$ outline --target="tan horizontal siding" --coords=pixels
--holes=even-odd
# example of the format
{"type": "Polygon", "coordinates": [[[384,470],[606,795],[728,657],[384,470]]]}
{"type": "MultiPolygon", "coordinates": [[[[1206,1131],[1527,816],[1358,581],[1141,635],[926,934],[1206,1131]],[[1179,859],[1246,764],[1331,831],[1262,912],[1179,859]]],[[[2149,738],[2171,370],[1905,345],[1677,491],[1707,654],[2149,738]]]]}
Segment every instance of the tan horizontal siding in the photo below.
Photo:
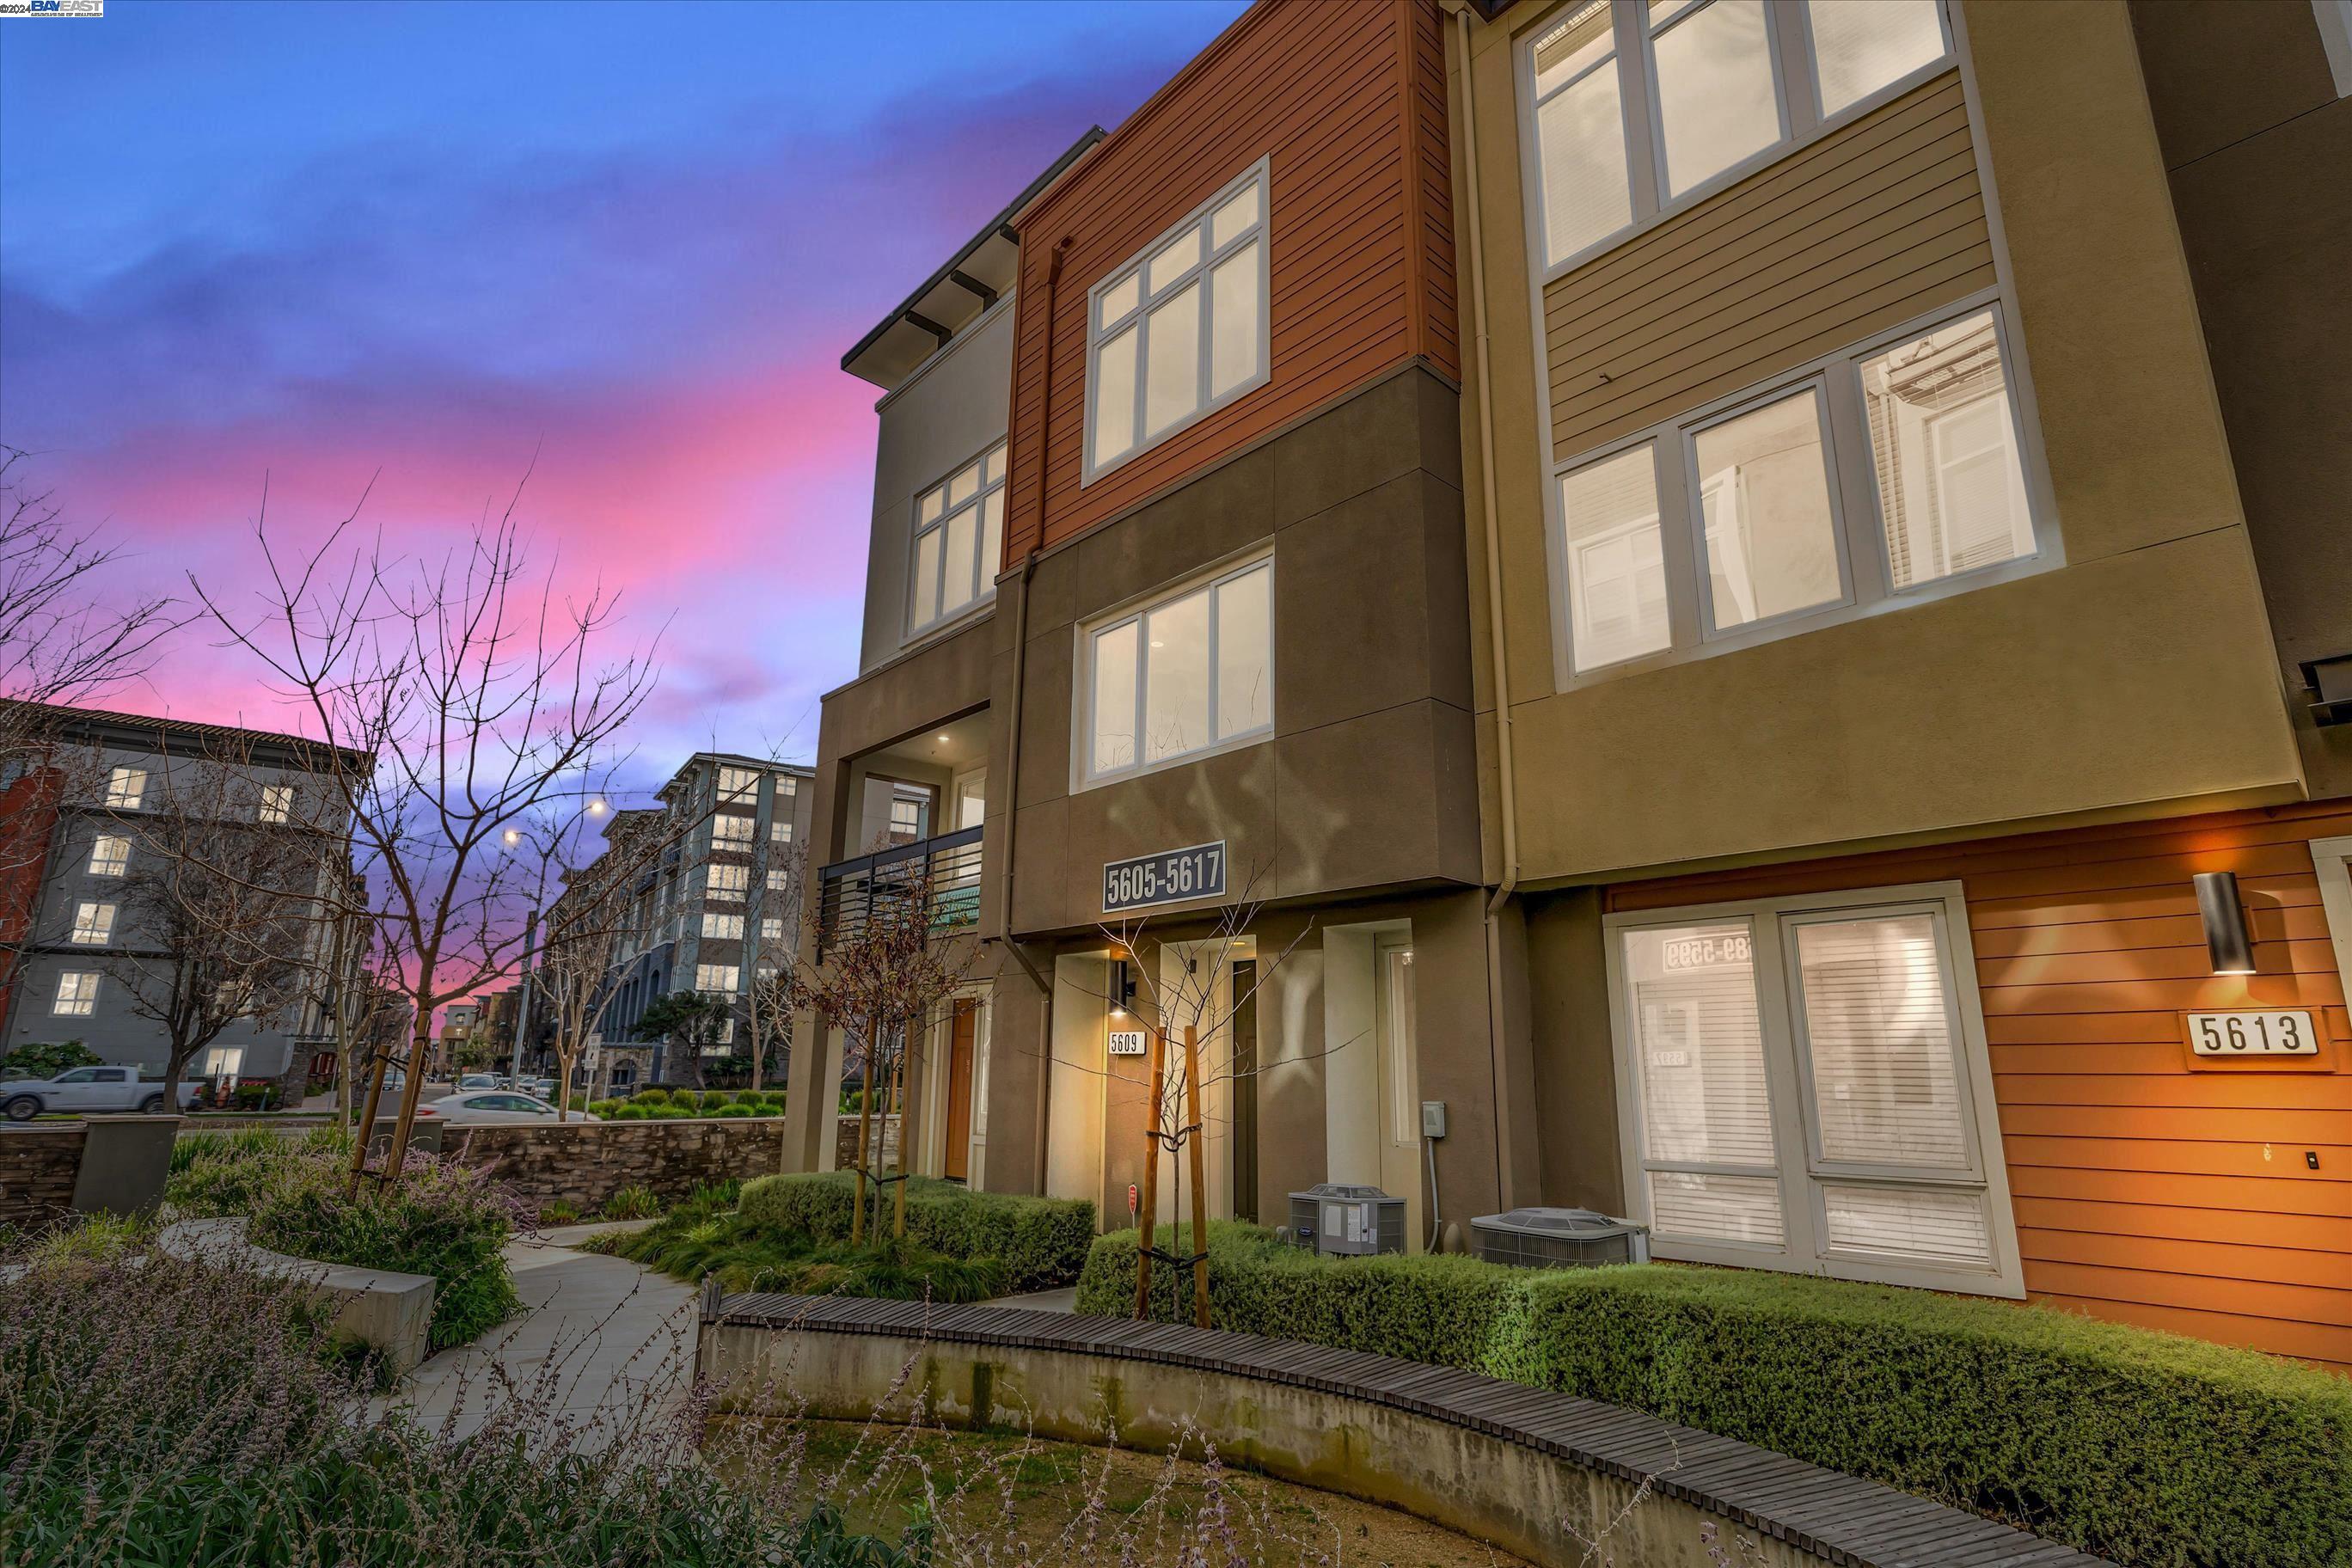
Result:
{"type": "Polygon", "coordinates": [[[1658,909],[1767,896],[1959,879],[1965,891],[2009,1181],[2030,1296],[2104,1317],[2239,1343],[2352,1371],[2352,1028],[2308,841],[2352,834],[2352,802],[2340,802],[2081,829],[1631,885],[1611,891],[1612,909],[1658,909]],[[2185,1012],[2249,1007],[2307,1008],[2327,1043],[2316,1070],[2248,1062],[2194,1064],[2185,1047],[2185,1012]],[[2237,872],[2255,941],[2256,975],[2212,976],[2189,878],[2207,869],[2237,872]]]}
{"type": "Polygon", "coordinates": [[[1564,458],[1766,379],[1994,283],[1992,249],[1958,75],[1941,76],[1555,280],[1544,292],[1545,342],[1555,457],[1564,458]]]}

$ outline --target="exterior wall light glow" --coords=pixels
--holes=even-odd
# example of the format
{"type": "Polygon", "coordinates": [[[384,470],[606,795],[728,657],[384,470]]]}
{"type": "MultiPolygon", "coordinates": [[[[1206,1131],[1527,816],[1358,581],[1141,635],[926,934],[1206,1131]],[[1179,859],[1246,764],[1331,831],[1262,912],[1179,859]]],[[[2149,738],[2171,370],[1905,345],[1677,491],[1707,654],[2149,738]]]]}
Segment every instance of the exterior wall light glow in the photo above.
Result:
{"type": "Polygon", "coordinates": [[[2220,975],[2252,974],[2257,972],[2251,948],[2251,937],[2234,872],[2196,873],[2193,883],[2213,974],[2220,975]]]}
{"type": "Polygon", "coordinates": [[[1113,1017],[1123,1017],[1127,1015],[1129,1004],[1134,994],[1135,984],[1131,977],[1128,962],[1120,958],[1110,964],[1108,994],[1113,1017]]]}

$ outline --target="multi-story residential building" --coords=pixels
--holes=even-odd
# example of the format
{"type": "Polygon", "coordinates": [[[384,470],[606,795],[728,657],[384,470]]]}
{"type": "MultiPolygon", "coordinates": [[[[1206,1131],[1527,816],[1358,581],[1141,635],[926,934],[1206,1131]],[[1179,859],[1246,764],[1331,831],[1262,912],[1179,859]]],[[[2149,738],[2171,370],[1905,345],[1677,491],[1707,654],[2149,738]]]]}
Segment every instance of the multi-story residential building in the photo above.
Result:
{"type": "Polygon", "coordinates": [[[1525,1015],[1498,1030],[1505,1195],[1626,1212],[1650,1225],[1657,1256],[2033,1299],[2339,1364],[2352,1364],[2346,973],[2352,968],[2352,756],[2303,687],[2352,690],[2352,534],[2346,436],[2352,124],[2322,34],[2342,5],[1570,0],[1459,10],[1449,23],[1470,355],[1463,426],[1475,569],[1486,868],[1506,952],[1524,952],[1525,1015]]]}
{"type": "MultiPolygon", "coordinates": [[[[163,837],[212,824],[251,828],[255,836],[333,836],[341,818],[329,764],[364,765],[365,759],[284,734],[60,706],[42,711],[37,728],[46,740],[21,777],[0,781],[0,1038],[7,1046],[76,1038],[106,1061],[162,1068],[170,1051],[163,1026],[134,1005],[133,981],[155,1006],[171,973],[173,956],[137,919],[136,884],[152,872],[163,837]]],[[[348,843],[269,858],[273,877],[291,863],[316,868],[316,897],[289,905],[284,916],[317,972],[317,985],[279,1017],[233,1022],[189,1067],[191,1076],[221,1081],[270,1081],[301,1093],[314,1049],[332,1047],[324,1010],[330,997],[335,880],[349,882],[348,843]]]]}
{"type": "Polygon", "coordinates": [[[433,1073],[445,1076],[464,1070],[471,1070],[476,1058],[474,1049],[480,1030],[483,998],[478,997],[471,1001],[450,1003],[443,1007],[440,1031],[436,1039],[431,1066],[433,1073]]]}
{"type": "MultiPolygon", "coordinates": [[[[598,860],[573,876],[574,887],[593,885],[601,867],[617,866],[627,880],[611,993],[598,1015],[595,1045],[625,1052],[637,1042],[639,1020],[658,997],[686,990],[723,997],[732,1010],[722,1037],[730,1053],[746,1021],[752,987],[761,972],[797,947],[801,889],[812,805],[811,768],[733,753],[695,753],[656,795],[662,805],[614,814],[604,828],[607,847],[598,860]]],[[[643,1051],[649,1079],[690,1076],[655,1041],[643,1051]]],[[[544,929],[561,929],[561,900],[544,929]]]]}
{"type": "MultiPolygon", "coordinates": [[[[988,846],[998,805],[990,788],[998,722],[1002,563],[1010,487],[1006,395],[1013,375],[1015,303],[1024,248],[1018,212],[1100,138],[1090,131],[843,355],[842,368],[882,390],[859,677],[824,698],[814,790],[811,885],[826,922],[856,924],[875,898],[918,881],[941,904],[941,940],[970,947],[999,879],[988,846]]],[[[971,966],[970,980],[916,1053],[909,1148],[924,1170],[975,1181],[992,1165],[989,1101],[996,954],[992,949],[971,966]]],[[[843,1075],[844,1038],[829,1022],[810,1015],[795,1025],[798,1039],[824,1041],[824,1050],[795,1052],[787,1100],[787,1161],[803,1169],[832,1168],[835,1157],[833,1109],[843,1075]]],[[[1025,1165],[1014,1164],[1013,1186],[1025,1183],[1025,1165]]],[[[812,941],[803,962],[820,957],[812,941]]]]}
{"type": "MultiPolygon", "coordinates": [[[[952,264],[844,363],[885,386],[863,675],[827,700],[816,788],[828,887],[870,887],[894,780],[948,787],[983,763],[976,922],[989,972],[981,1078],[917,1094],[916,1163],[1000,1189],[1090,1197],[1118,1224],[1146,1151],[1138,1023],[1213,1025],[1205,1121],[1212,1214],[1284,1218],[1283,1194],[1326,1179],[1408,1196],[1412,1246],[1458,1244],[1474,1216],[1524,1204],[1588,1206],[1643,1220],[1658,1256],[2022,1298],[2352,1366],[2344,1152],[2352,1146],[2352,118],[2345,4],[2026,5],[2000,0],[1402,0],[1343,8],[1261,0],[1132,116],[982,232],[1018,246],[1017,273],[944,319],[952,264]],[[999,438],[961,376],[1010,385],[999,438]],[[938,586],[976,541],[979,576],[938,586]]],[[[794,1079],[793,1161],[826,1165],[838,1050],[794,1079]]]]}

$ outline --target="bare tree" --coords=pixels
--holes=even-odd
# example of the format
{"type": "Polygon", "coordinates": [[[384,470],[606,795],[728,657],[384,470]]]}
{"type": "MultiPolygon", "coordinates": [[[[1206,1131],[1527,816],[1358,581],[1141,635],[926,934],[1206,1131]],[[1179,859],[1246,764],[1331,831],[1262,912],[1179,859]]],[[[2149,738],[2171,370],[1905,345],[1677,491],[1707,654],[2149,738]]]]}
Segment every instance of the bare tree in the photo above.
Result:
{"type": "Polygon", "coordinates": [[[315,831],[289,809],[267,810],[265,790],[292,786],[265,784],[235,761],[212,758],[168,762],[137,811],[101,814],[128,847],[111,938],[121,944],[105,963],[134,1013],[160,1026],[166,1041],[162,1103],[172,1108],[191,1063],[234,1025],[276,1027],[318,994],[324,976],[313,960],[320,906],[315,831]]]}
{"type": "Polygon", "coordinates": [[[804,889],[806,858],[804,846],[775,842],[772,839],[758,847],[751,871],[745,903],[746,957],[750,969],[746,1021],[751,1054],[751,1089],[761,1089],[768,1048],[780,1043],[788,1052],[792,1044],[793,987],[799,966],[798,935],[804,889]]]}
{"type": "MultiPolygon", "coordinates": [[[[392,1137],[377,1177],[380,1190],[398,1182],[415,1117],[436,1009],[516,970],[524,938],[517,918],[529,868],[501,849],[501,834],[575,790],[583,770],[604,756],[651,692],[655,674],[646,649],[600,663],[599,648],[616,619],[616,597],[598,588],[575,600],[529,570],[517,515],[520,485],[504,508],[439,560],[404,561],[387,554],[383,537],[361,538],[356,507],[312,550],[280,552],[263,513],[254,529],[265,572],[258,609],[242,609],[193,576],[190,581],[205,616],[268,673],[318,738],[373,759],[373,767],[334,773],[354,837],[360,868],[379,889],[375,911],[405,960],[401,977],[414,1010],[409,1067],[392,1137]]],[[[362,1119],[374,1120],[388,1064],[379,1057],[371,1074],[362,1119]]],[[[366,1167],[367,1140],[355,1144],[349,1189],[354,1197],[366,1167]]]]}
{"type": "Polygon", "coordinates": [[[868,1184],[895,1185],[893,1237],[904,1238],[908,1142],[902,1120],[895,1173],[876,1170],[873,1123],[877,1097],[895,1108],[902,1104],[910,1064],[942,1005],[968,979],[975,959],[975,944],[954,939],[967,905],[939,900],[928,866],[914,861],[893,868],[888,879],[867,889],[853,918],[828,918],[821,902],[808,911],[818,963],[794,970],[786,984],[792,1004],[843,1029],[845,1069],[855,1065],[864,1080],[856,1155],[852,1243],[864,1239],[868,1184]]]}

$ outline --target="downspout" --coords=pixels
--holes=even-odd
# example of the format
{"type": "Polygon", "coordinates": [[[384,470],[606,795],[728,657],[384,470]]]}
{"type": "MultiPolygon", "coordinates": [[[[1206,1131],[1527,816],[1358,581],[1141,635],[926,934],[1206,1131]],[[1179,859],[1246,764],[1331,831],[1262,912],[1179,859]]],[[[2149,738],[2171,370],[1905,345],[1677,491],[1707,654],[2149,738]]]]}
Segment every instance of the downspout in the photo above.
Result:
{"type": "MultiPolygon", "coordinates": [[[[1040,1080],[1035,1097],[1034,1165],[1036,1191],[1045,1191],[1050,1136],[1053,1044],[1053,986],[1013,936],[1012,918],[1023,695],[1025,683],[1026,614],[1028,594],[1038,555],[1034,547],[1024,557],[1015,600],[1010,698],[1005,714],[1008,730],[1003,864],[999,885],[999,941],[1038,990],[1042,999],[1042,1046],[1040,1080]]],[[[1042,309],[1045,338],[1041,375],[1039,460],[1039,496],[1042,513],[1046,445],[1043,434],[1049,423],[1054,379],[1054,317],[1058,281],[1074,236],[1066,235],[1056,242],[1049,257],[1042,309]]]]}
{"type": "MultiPolygon", "coordinates": [[[[1499,913],[1515,890],[1519,872],[1512,717],[1498,528],[1493,411],[1494,397],[1483,246],[1483,215],[1475,92],[1472,88],[1471,17],[1464,0],[1442,0],[1455,18],[1463,86],[1464,174],[1463,186],[1478,384],[1478,427],[1482,515],[1492,671],[1495,695],[1501,847],[1501,879],[1485,910],[1496,1124],[1499,1134],[1507,1128],[1509,1098],[1504,1068],[1505,994],[1499,913]]],[[[1507,1207],[1515,1201],[1503,1137],[1496,1140],[1497,1189],[1507,1207]]]]}

